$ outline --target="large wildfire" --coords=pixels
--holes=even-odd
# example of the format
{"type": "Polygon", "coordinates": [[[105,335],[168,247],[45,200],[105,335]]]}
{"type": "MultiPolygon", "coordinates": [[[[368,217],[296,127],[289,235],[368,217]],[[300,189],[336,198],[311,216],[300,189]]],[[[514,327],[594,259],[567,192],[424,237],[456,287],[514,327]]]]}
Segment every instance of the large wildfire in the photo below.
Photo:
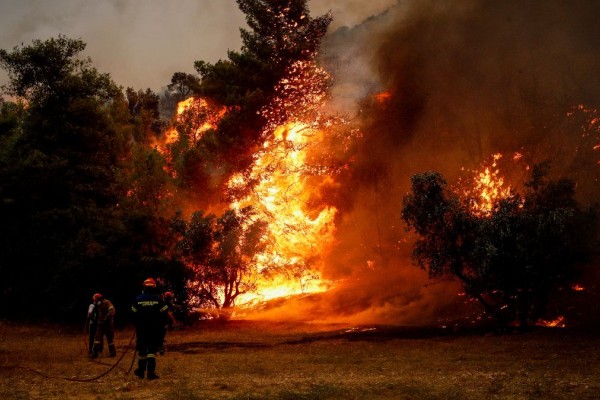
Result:
{"type": "MultiPolygon", "coordinates": [[[[464,196],[472,198],[473,213],[484,216],[496,200],[510,195],[513,188],[523,183],[502,175],[497,163],[503,158],[524,165],[551,159],[554,174],[575,177],[582,201],[589,202],[600,194],[598,160],[599,135],[596,108],[572,104],[600,104],[600,62],[596,56],[598,26],[593,19],[599,6],[589,4],[594,10],[553,1],[542,13],[525,13],[519,1],[502,2],[494,5],[476,1],[460,1],[455,5],[416,1],[398,5],[359,26],[330,33],[323,45],[322,69],[311,63],[294,65],[279,86],[274,101],[262,111],[268,122],[262,134],[264,140],[248,170],[231,176],[226,187],[232,195],[227,207],[237,209],[250,205],[258,211],[258,218],[267,221],[266,249],[260,256],[255,276],[257,291],[241,296],[236,304],[252,308],[271,299],[313,294],[307,306],[290,301],[298,318],[326,320],[415,324],[436,323],[453,315],[462,299],[453,283],[439,282],[432,286],[410,260],[410,240],[401,227],[399,211],[412,174],[433,169],[453,179],[465,170],[474,171],[464,196]],[[325,160],[341,148],[352,154],[347,165],[334,167],[325,160]],[[344,121],[327,117],[326,109],[345,110],[344,121]],[[333,204],[324,193],[333,188],[343,200],[333,204]],[[343,126],[339,140],[331,140],[332,125],[343,126]],[[339,168],[353,169],[347,181],[339,181],[339,168]],[[571,27],[584,25],[591,31],[572,33],[571,27]],[[328,87],[326,68],[333,76],[334,87],[328,87]],[[561,15],[560,23],[546,23],[553,15],[561,15]],[[481,163],[492,154],[492,163],[481,163]]],[[[179,112],[180,117],[193,108],[199,117],[188,122],[191,141],[215,125],[227,110],[212,107],[204,99],[188,99],[179,112]]],[[[548,326],[565,326],[564,317],[560,320],[543,322],[548,326]]],[[[532,10],[542,6],[528,2],[532,10]]]]}
{"type": "Polygon", "coordinates": [[[247,303],[255,299],[268,300],[272,298],[325,290],[331,286],[330,282],[323,281],[320,276],[319,257],[333,242],[335,230],[333,223],[336,209],[327,205],[317,206],[311,205],[321,181],[331,181],[331,176],[310,173],[306,161],[311,146],[318,145],[322,132],[300,122],[293,122],[277,127],[272,133],[273,137],[264,143],[264,151],[257,158],[248,177],[241,174],[234,175],[229,183],[230,188],[248,185],[248,180],[257,182],[251,194],[233,203],[234,209],[250,205],[258,210],[260,218],[268,221],[269,248],[260,257],[260,272],[274,269],[283,272],[284,280],[261,279],[259,283],[257,293],[248,293],[240,299],[241,303],[247,303]]]}
{"type": "MultiPolygon", "coordinates": [[[[273,103],[262,112],[269,120],[262,135],[265,139],[261,149],[255,155],[250,170],[232,175],[227,184],[227,191],[231,200],[227,207],[238,210],[251,205],[256,212],[256,218],[268,223],[264,240],[266,248],[257,258],[256,270],[251,274],[255,290],[241,295],[236,301],[238,308],[254,307],[270,299],[321,292],[331,288],[334,282],[323,278],[321,273],[323,256],[333,244],[335,231],[334,218],[337,210],[322,197],[321,189],[336,185],[331,168],[321,165],[320,155],[325,137],[324,128],[329,122],[323,120],[320,113],[325,93],[321,88],[329,77],[311,63],[298,63],[291,68],[290,75],[283,80],[278,88],[278,94],[273,103]]],[[[189,98],[179,104],[174,122],[175,127],[167,131],[164,142],[156,145],[158,149],[168,157],[169,145],[176,142],[182,131],[190,141],[197,141],[205,131],[215,127],[219,119],[226,113],[225,109],[215,110],[202,98],[189,98]]]]}

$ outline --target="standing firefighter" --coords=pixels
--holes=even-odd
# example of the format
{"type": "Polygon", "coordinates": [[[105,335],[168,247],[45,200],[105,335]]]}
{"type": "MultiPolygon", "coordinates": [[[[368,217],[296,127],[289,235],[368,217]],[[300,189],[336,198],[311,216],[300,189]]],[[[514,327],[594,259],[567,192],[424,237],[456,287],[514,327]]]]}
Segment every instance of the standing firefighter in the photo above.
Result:
{"type": "Polygon", "coordinates": [[[103,295],[97,293],[96,310],[98,322],[93,344],[92,355],[93,359],[98,357],[98,353],[102,351],[104,338],[106,336],[110,357],[116,357],[116,349],[113,341],[114,339],[114,322],[115,308],[110,300],[106,299],[103,295]]]}
{"type": "Polygon", "coordinates": [[[143,283],[143,288],[142,292],[135,300],[132,306],[133,317],[136,329],[138,358],[138,368],[133,372],[140,378],[144,378],[146,370],[148,380],[159,379],[155,372],[156,366],[156,355],[162,344],[163,337],[162,333],[168,317],[168,307],[156,290],[156,281],[152,278],[148,278],[143,283]]]}
{"type": "MultiPolygon", "coordinates": [[[[92,302],[89,306],[86,321],[86,328],[88,335],[88,351],[90,356],[93,356],[93,346],[98,324],[97,307],[96,303],[103,296],[99,293],[95,293],[92,298],[92,302]]],[[[102,349],[99,349],[100,352],[102,349]]]]}
{"type": "Polygon", "coordinates": [[[163,327],[161,334],[161,344],[159,350],[160,355],[164,355],[165,351],[165,339],[167,330],[172,330],[177,326],[177,322],[174,316],[174,311],[176,307],[174,303],[174,293],[168,291],[163,294],[163,299],[167,307],[167,317],[165,325],[163,327]]]}

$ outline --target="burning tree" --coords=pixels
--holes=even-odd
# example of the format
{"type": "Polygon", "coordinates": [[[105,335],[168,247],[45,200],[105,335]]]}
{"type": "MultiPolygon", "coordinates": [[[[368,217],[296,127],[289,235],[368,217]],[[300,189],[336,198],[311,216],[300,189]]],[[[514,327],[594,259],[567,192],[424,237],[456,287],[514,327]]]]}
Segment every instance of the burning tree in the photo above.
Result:
{"type": "Polygon", "coordinates": [[[251,206],[237,211],[228,210],[222,216],[206,215],[201,211],[195,212],[191,217],[189,223],[179,216],[174,220],[174,228],[181,236],[177,246],[177,251],[180,258],[193,273],[188,287],[192,293],[191,300],[192,305],[209,308],[218,311],[220,318],[229,318],[237,297],[253,289],[254,272],[258,254],[264,246],[263,238],[265,226],[264,222],[256,219],[251,206]]]}
{"type": "Polygon", "coordinates": [[[310,16],[306,0],[237,0],[240,9],[246,16],[246,20],[250,29],[241,29],[242,47],[241,52],[229,51],[227,60],[221,60],[214,64],[201,61],[195,61],[195,68],[201,77],[201,82],[196,94],[209,99],[230,109],[226,117],[218,124],[218,134],[211,138],[212,143],[200,143],[199,146],[211,146],[212,154],[225,155],[226,160],[221,159],[213,160],[214,164],[221,166],[226,165],[229,172],[237,172],[252,165],[254,151],[259,148],[264,140],[263,129],[268,117],[259,111],[271,103],[276,94],[276,87],[289,72],[290,67],[296,63],[314,60],[322,38],[331,22],[331,15],[326,15],[315,18],[310,16]]]}
{"type": "MultiPolygon", "coordinates": [[[[199,61],[194,65],[202,78],[196,93],[202,97],[195,97],[183,112],[178,113],[174,139],[167,148],[176,176],[198,200],[195,204],[212,205],[223,200],[223,190],[229,203],[228,208],[241,211],[251,206],[258,219],[265,221],[264,234],[260,240],[264,251],[257,250],[256,257],[244,272],[246,276],[252,275],[253,285],[243,278],[236,292],[239,303],[247,304],[281,296],[322,290],[316,261],[332,241],[336,210],[325,199],[324,193],[336,186],[330,174],[339,166],[318,147],[330,138],[322,128],[332,124],[332,119],[320,115],[331,81],[329,75],[315,64],[317,49],[331,19],[328,15],[312,19],[308,14],[307,0],[238,0],[239,7],[246,15],[250,30],[242,30],[243,47],[241,52],[229,52],[229,60],[209,64],[199,61]]],[[[224,287],[224,280],[202,268],[197,287],[200,301],[217,308],[229,308],[234,301],[221,302],[227,295],[217,290],[218,295],[209,294],[215,290],[205,284],[215,277],[218,287],[224,287]]],[[[186,263],[197,271],[196,264],[188,259],[186,263]]],[[[197,213],[195,218],[205,218],[197,213]]]]}
{"type": "Polygon", "coordinates": [[[434,171],[412,176],[412,192],[403,199],[402,218],[419,237],[414,244],[413,257],[418,265],[429,273],[430,278],[456,277],[463,283],[466,293],[479,301],[502,327],[516,320],[522,328],[530,322],[549,317],[548,299],[562,289],[570,291],[570,284],[577,275],[578,267],[591,257],[596,239],[597,215],[595,208],[581,209],[574,199],[574,182],[566,179],[551,181],[547,179],[547,163],[535,166],[523,194],[513,193],[495,200],[491,209],[486,213],[473,212],[471,199],[465,199],[449,190],[442,176],[434,171]]]}

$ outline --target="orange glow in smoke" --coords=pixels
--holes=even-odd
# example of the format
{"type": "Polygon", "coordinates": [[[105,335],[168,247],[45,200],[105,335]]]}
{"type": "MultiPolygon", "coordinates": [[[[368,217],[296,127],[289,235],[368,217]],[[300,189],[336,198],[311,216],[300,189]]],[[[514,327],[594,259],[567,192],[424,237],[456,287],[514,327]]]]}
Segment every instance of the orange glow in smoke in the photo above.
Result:
{"type": "Polygon", "coordinates": [[[380,103],[384,103],[390,100],[392,96],[391,92],[387,91],[388,92],[382,92],[375,95],[375,99],[380,103]]]}

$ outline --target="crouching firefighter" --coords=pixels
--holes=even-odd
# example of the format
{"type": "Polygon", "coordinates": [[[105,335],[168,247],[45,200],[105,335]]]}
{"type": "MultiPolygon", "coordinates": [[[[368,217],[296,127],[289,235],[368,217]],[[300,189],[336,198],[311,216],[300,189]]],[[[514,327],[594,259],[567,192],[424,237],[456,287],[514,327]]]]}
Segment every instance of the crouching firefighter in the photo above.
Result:
{"type": "Polygon", "coordinates": [[[98,353],[102,351],[104,338],[106,336],[110,357],[116,357],[116,349],[114,343],[114,322],[115,308],[110,300],[106,299],[102,294],[96,294],[94,297],[96,301],[97,324],[92,351],[92,358],[98,358],[98,353]]]}
{"type": "Polygon", "coordinates": [[[159,378],[156,372],[156,355],[162,344],[163,337],[162,333],[168,318],[168,307],[156,290],[156,281],[152,278],[148,278],[143,283],[143,289],[141,294],[137,297],[132,305],[133,320],[135,325],[137,341],[136,348],[138,352],[138,368],[133,372],[140,378],[144,378],[147,370],[147,379],[151,380],[159,378]]]}

